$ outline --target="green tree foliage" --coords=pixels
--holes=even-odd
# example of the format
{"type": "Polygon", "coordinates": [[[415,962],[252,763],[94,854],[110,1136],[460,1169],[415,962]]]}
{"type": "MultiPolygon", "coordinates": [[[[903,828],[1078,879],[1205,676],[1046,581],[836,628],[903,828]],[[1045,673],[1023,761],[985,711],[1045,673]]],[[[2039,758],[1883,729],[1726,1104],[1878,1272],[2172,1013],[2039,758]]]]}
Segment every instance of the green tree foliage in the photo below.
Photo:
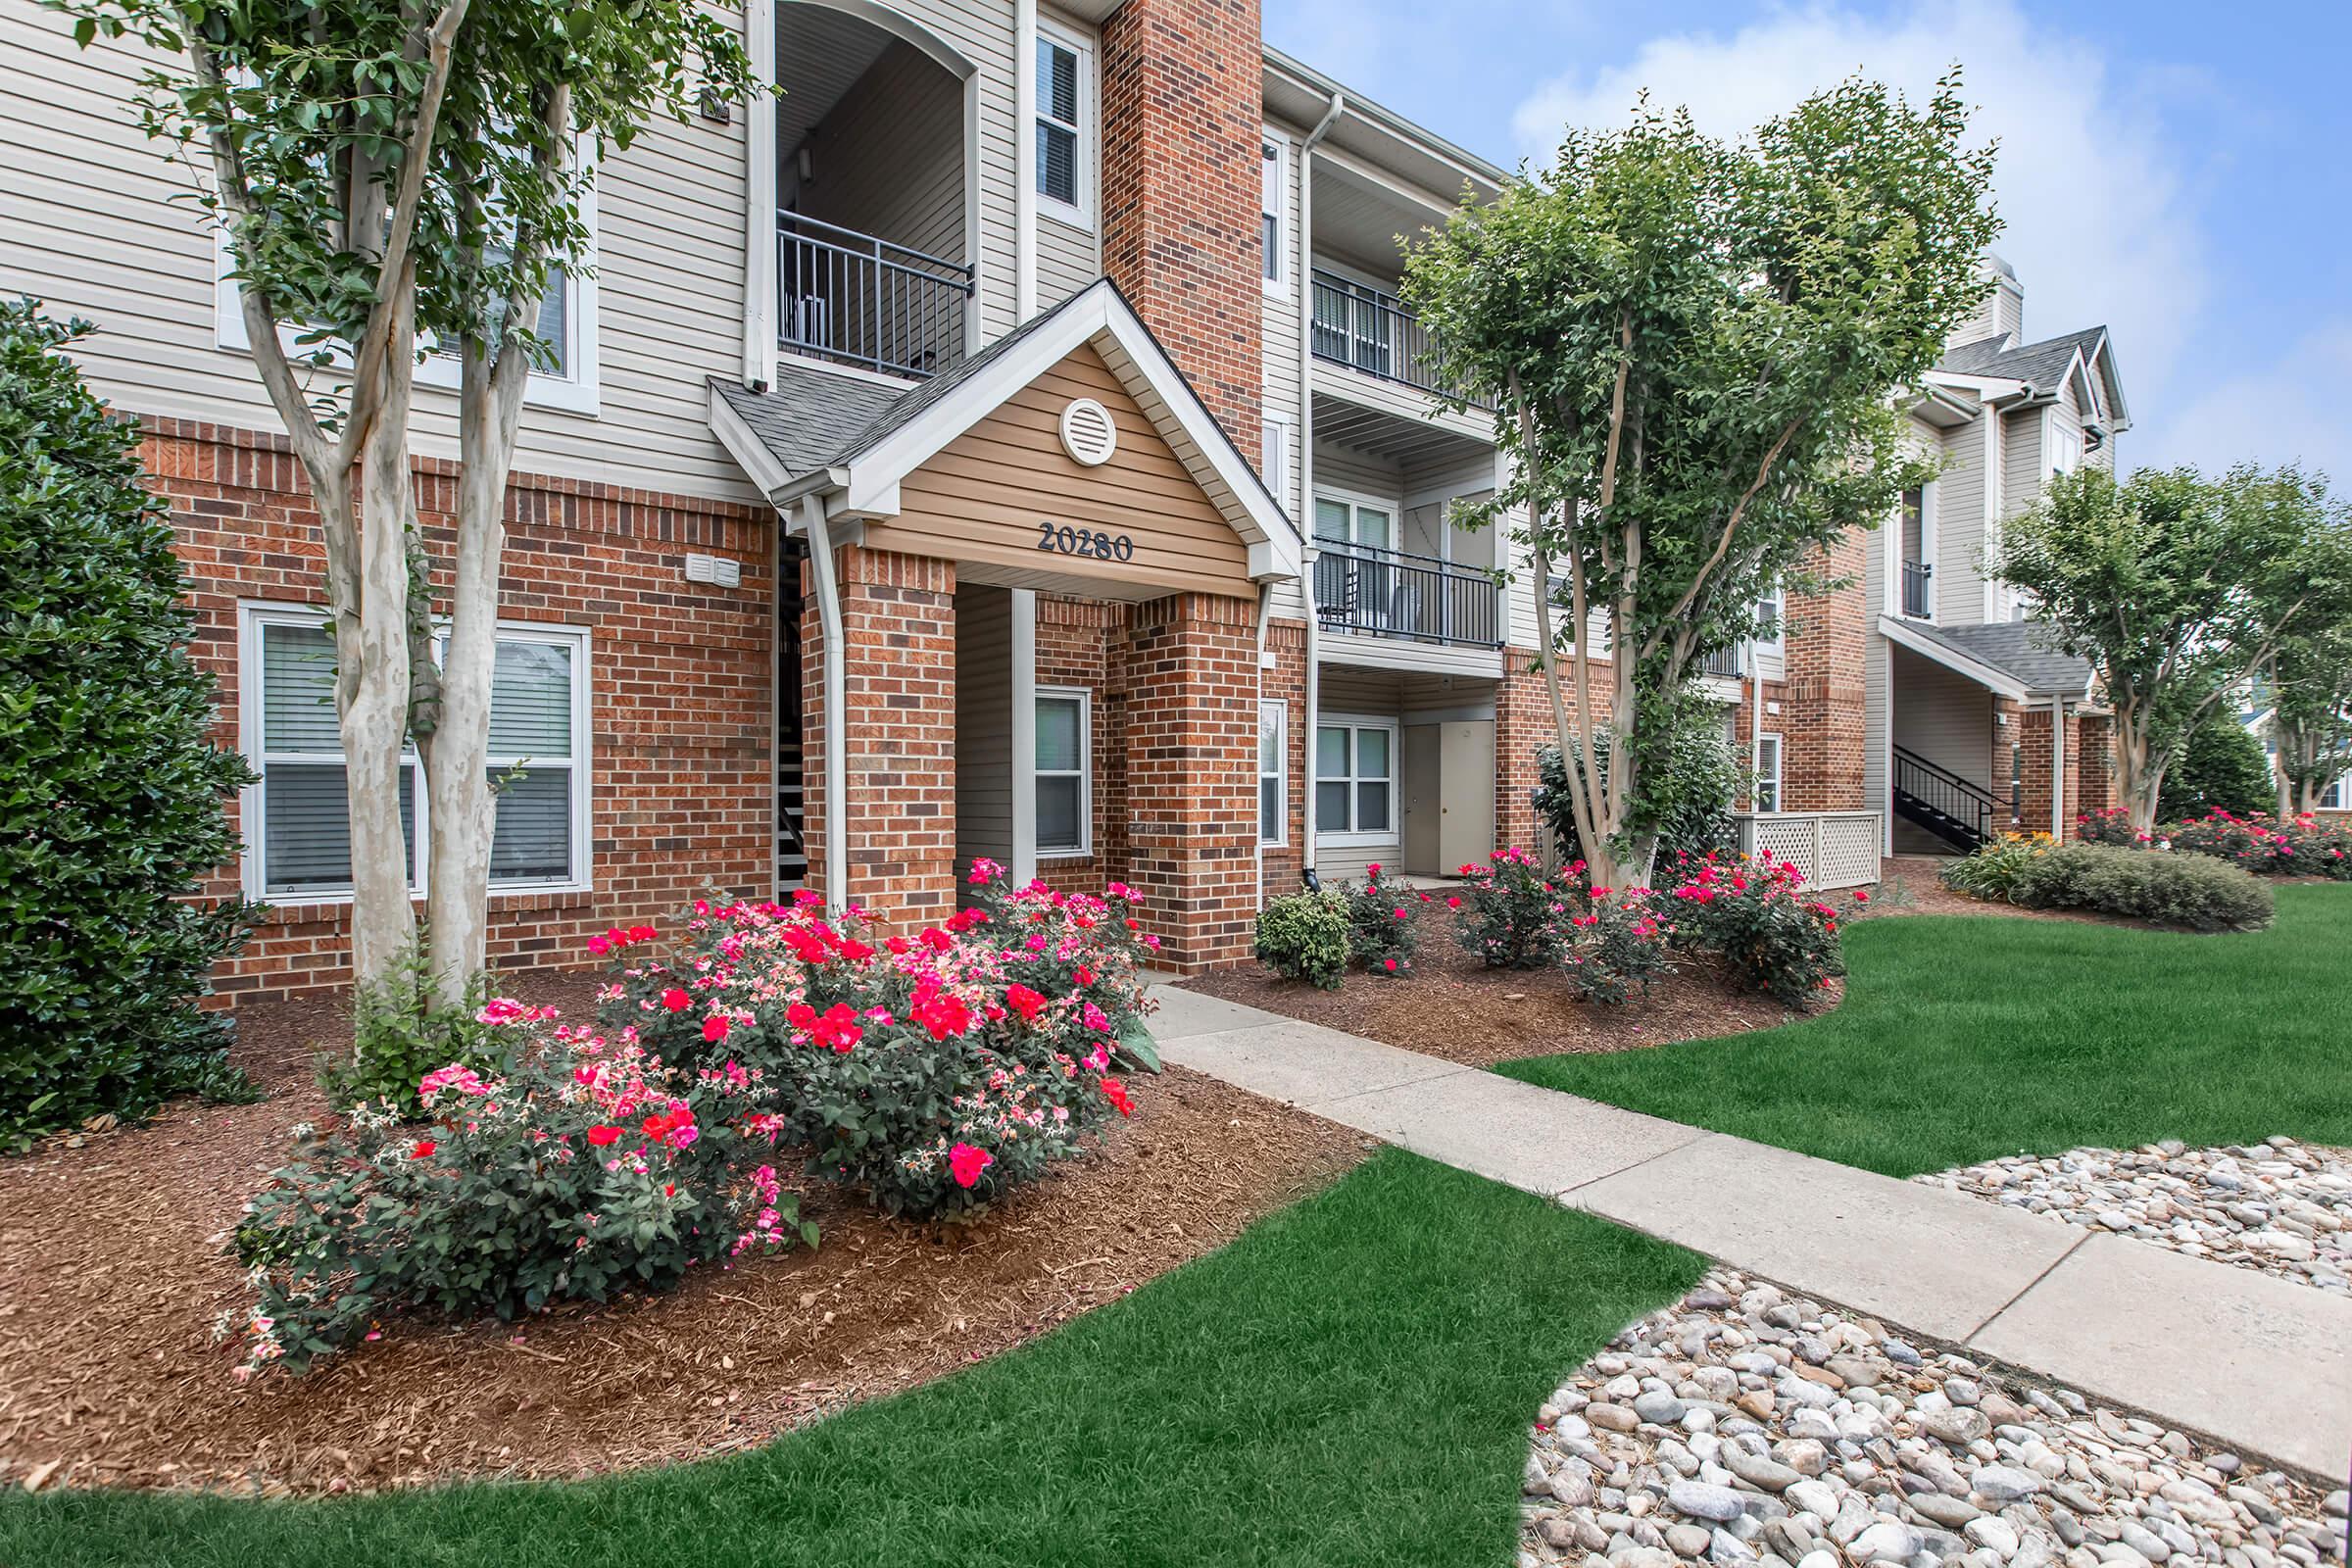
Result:
{"type": "Polygon", "coordinates": [[[47,319],[29,300],[0,300],[0,1149],[102,1113],[140,1117],[171,1096],[195,1089],[233,1090],[220,1016],[196,1010],[213,963],[244,941],[250,914],[242,903],[182,898],[237,852],[224,799],[251,778],[240,757],[212,743],[215,683],[185,650],[193,622],[163,504],[141,485],[130,431],[85,389],[64,350],[89,326],[47,319]]]}
{"type": "Polygon", "coordinates": [[[1652,694],[1675,692],[1705,654],[1753,634],[1753,606],[1772,582],[1814,583],[1824,548],[1850,528],[1874,526],[1924,474],[1904,451],[1897,392],[1917,384],[1983,291],[1977,258],[1998,229],[1988,206],[1991,153],[1963,147],[1966,122],[1955,73],[1920,110],[1881,85],[1855,79],[1812,97],[1735,146],[1698,133],[1688,117],[1642,108],[1624,130],[1567,135],[1553,164],[1483,206],[1466,205],[1411,259],[1404,291],[1432,329],[1449,385],[1494,404],[1512,477],[1469,521],[1512,518],[1539,575],[1538,625],[1560,751],[1577,759],[1569,793],[1580,841],[1604,878],[1646,857],[1646,834],[1634,823],[1652,694]]]}
{"type": "Polygon", "coordinates": [[[2113,710],[2117,794],[2137,831],[2155,823],[2164,779],[2197,730],[2305,630],[2338,623],[2352,603],[2352,534],[2322,481],[2290,466],[2273,470],[2242,464],[2214,480],[2192,468],[2141,469],[2124,482],[2093,466],[2053,480],[2038,506],[2005,522],[1987,564],[1997,577],[2031,594],[2056,647],[2091,662],[2113,710]]]}
{"type": "MultiPolygon", "coordinates": [[[[1631,830],[1655,842],[1657,864],[1670,865],[1679,853],[1697,858],[1738,850],[1738,834],[1732,807],[1751,784],[1747,767],[1725,732],[1721,705],[1692,681],[1667,701],[1653,701],[1637,760],[1642,786],[1628,817],[1631,830]]],[[[1578,832],[1567,774],[1556,746],[1538,751],[1539,786],[1534,795],[1535,808],[1558,840],[1564,859],[1589,858],[1578,832]]],[[[1604,770],[1611,751],[1605,740],[1594,749],[1604,770]]]]}
{"type": "Polygon", "coordinates": [[[2270,761],[2260,741],[2237,721],[2235,713],[2226,708],[2217,710],[2190,734],[2177,762],[2168,770],[2159,796],[2158,818],[2169,822],[2207,814],[2216,808],[2240,815],[2266,810],[2273,802],[2274,784],[2270,761]]]}

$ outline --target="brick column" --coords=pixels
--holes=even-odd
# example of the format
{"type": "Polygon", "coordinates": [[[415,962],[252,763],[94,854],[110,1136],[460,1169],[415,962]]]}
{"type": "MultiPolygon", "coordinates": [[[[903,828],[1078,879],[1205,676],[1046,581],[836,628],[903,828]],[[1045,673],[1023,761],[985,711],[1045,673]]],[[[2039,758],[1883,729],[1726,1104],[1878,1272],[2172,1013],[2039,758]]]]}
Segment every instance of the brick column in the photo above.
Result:
{"type": "Polygon", "coordinates": [[[1788,598],[1785,635],[1785,695],[1781,725],[1783,757],[1782,808],[1788,810],[1864,809],[1867,740],[1865,708],[1868,608],[1864,582],[1867,547],[1876,535],[1857,529],[1848,531],[1828,550],[1824,573],[1846,584],[1815,595],[1788,598]]]}
{"type": "Polygon", "coordinates": [[[2022,758],[2019,812],[2022,830],[2047,832],[2060,841],[2077,836],[2075,819],[2080,810],[2084,777],[2082,765],[2082,718],[2070,712],[2066,722],[2065,802],[2063,818],[2055,828],[2051,822],[2051,771],[2052,750],[2050,709],[2025,710],[2018,717],[2022,758]]]}
{"type": "Polygon", "coordinates": [[[1237,961],[1249,956],[1258,902],[1255,882],[1256,745],[1254,605],[1240,599],[1188,593],[1139,605],[1133,613],[1126,720],[1129,879],[1144,896],[1147,925],[1160,937],[1164,961],[1185,971],[1237,961]]]}
{"type": "Polygon", "coordinates": [[[1284,760],[1283,845],[1262,850],[1262,896],[1268,899],[1300,890],[1303,856],[1305,757],[1309,738],[1305,725],[1305,625],[1303,620],[1272,619],[1267,627],[1266,648],[1274,658],[1274,666],[1260,671],[1260,696],[1263,701],[1279,701],[1285,706],[1284,760]]]}
{"type": "Polygon", "coordinates": [[[1261,396],[1261,250],[1262,40],[1258,0],[1128,0],[1102,26],[1102,264],[1242,450],[1257,451],[1261,396]]]}
{"type": "MultiPolygon", "coordinates": [[[[836,551],[845,649],[848,891],[853,901],[901,927],[912,929],[943,919],[955,909],[955,564],[948,561],[845,546],[836,551]]],[[[804,586],[811,606],[803,618],[806,831],[811,890],[829,894],[822,766],[835,730],[823,700],[822,629],[811,583],[804,586]]]]}
{"type": "Polygon", "coordinates": [[[2080,813],[2095,812],[2115,806],[2112,747],[2112,720],[2104,715],[2084,715],[2078,719],[2076,809],[2080,813]]]}

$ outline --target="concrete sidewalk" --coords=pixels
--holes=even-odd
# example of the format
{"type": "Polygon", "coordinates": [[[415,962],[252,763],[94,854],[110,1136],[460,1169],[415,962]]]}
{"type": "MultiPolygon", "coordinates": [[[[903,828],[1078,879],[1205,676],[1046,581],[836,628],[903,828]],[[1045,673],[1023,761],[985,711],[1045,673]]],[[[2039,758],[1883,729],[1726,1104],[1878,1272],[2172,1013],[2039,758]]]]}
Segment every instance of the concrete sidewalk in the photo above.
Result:
{"type": "Polygon", "coordinates": [[[1780,1284],[2216,1438],[2241,1452],[2340,1479],[2352,1448],[2352,1300],[2284,1280],[2037,1217],[1975,1199],[1611,1106],[1217,999],[1160,986],[1153,1029],[1164,1058],[1430,1157],[1675,1242],[1780,1284]]]}

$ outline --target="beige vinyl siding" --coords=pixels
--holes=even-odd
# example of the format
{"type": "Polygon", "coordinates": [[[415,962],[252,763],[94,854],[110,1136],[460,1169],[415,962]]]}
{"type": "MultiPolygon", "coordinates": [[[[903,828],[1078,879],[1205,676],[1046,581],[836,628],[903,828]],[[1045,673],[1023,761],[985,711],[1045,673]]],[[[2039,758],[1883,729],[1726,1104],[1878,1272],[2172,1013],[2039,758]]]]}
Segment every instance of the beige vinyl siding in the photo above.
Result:
{"type": "Polygon", "coordinates": [[[2014,515],[2033,506],[2039,498],[2045,478],[2041,434],[2042,416],[2040,410],[2029,410],[2004,416],[2002,466],[2002,516],[2014,515]]]}
{"type": "Polygon", "coordinates": [[[1892,743],[1987,789],[2006,782],[2005,759],[1995,771],[1992,696],[1985,688],[1905,648],[1892,648],[1892,743]]]}
{"type": "Polygon", "coordinates": [[[1012,682],[1010,591],[1000,588],[959,584],[956,597],[956,868],[958,888],[968,886],[965,875],[973,858],[984,856],[1008,865],[1012,858],[1012,682]]]}
{"type": "Polygon", "coordinates": [[[1937,479],[1933,550],[1935,606],[1938,622],[1973,625],[1984,618],[1984,586],[1979,562],[1984,531],[1984,414],[1977,419],[1943,433],[1943,467],[1937,479]]]}
{"type": "MultiPolygon", "coordinates": [[[[1391,760],[1397,783],[1396,808],[1391,812],[1391,832],[1378,843],[1332,845],[1321,842],[1325,834],[1320,830],[1314,856],[1315,866],[1327,886],[1348,879],[1361,879],[1370,863],[1395,863],[1401,854],[1402,711],[1405,677],[1397,673],[1326,665],[1321,674],[1321,714],[1326,719],[1337,716],[1398,720],[1397,753],[1391,760]]],[[[1306,744],[1314,747],[1318,738],[1310,732],[1306,744]]]]}
{"type": "MultiPolygon", "coordinates": [[[[13,172],[0,196],[0,288],[40,296],[55,315],[88,317],[100,330],[77,351],[97,390],[122,410],[269,430],[278,422],[246,355],[217,347],[214,242],[201,215],[183,198],[194,189],[191,172],[142,136],[132,119],[137,76],[159,60],[127,43],[74,48],[70,20],[21,6],[0,17],[0,159],[13,172]]],[[[740,370],[745,116],[728,124],[660,122],[599,171],[597,309],[601,394],[597,416],[525,407],[516,469],[698,494],[749,495],[735,466],[708,431],[705,377],[740,370]]],[[[416,427],[418,449],[442,457],[456,453],[455,393],[419,387],[416,427]]]]}

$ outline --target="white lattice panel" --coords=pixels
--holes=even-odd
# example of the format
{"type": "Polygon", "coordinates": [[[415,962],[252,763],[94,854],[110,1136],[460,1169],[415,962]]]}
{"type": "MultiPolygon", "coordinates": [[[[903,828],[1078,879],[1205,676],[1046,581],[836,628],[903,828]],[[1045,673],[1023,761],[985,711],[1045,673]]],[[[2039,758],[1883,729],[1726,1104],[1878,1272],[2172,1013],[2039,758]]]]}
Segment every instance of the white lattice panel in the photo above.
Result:
{"type": "Polygon", "coordinates": [[[1742,819],[1742,849],[1761,858],[1764,855],[1795,866],[1807,886],[1828,890],[1877,882],[1880,872],[1881,822],[1877,812],[1753,813],[1742,819]]]}

